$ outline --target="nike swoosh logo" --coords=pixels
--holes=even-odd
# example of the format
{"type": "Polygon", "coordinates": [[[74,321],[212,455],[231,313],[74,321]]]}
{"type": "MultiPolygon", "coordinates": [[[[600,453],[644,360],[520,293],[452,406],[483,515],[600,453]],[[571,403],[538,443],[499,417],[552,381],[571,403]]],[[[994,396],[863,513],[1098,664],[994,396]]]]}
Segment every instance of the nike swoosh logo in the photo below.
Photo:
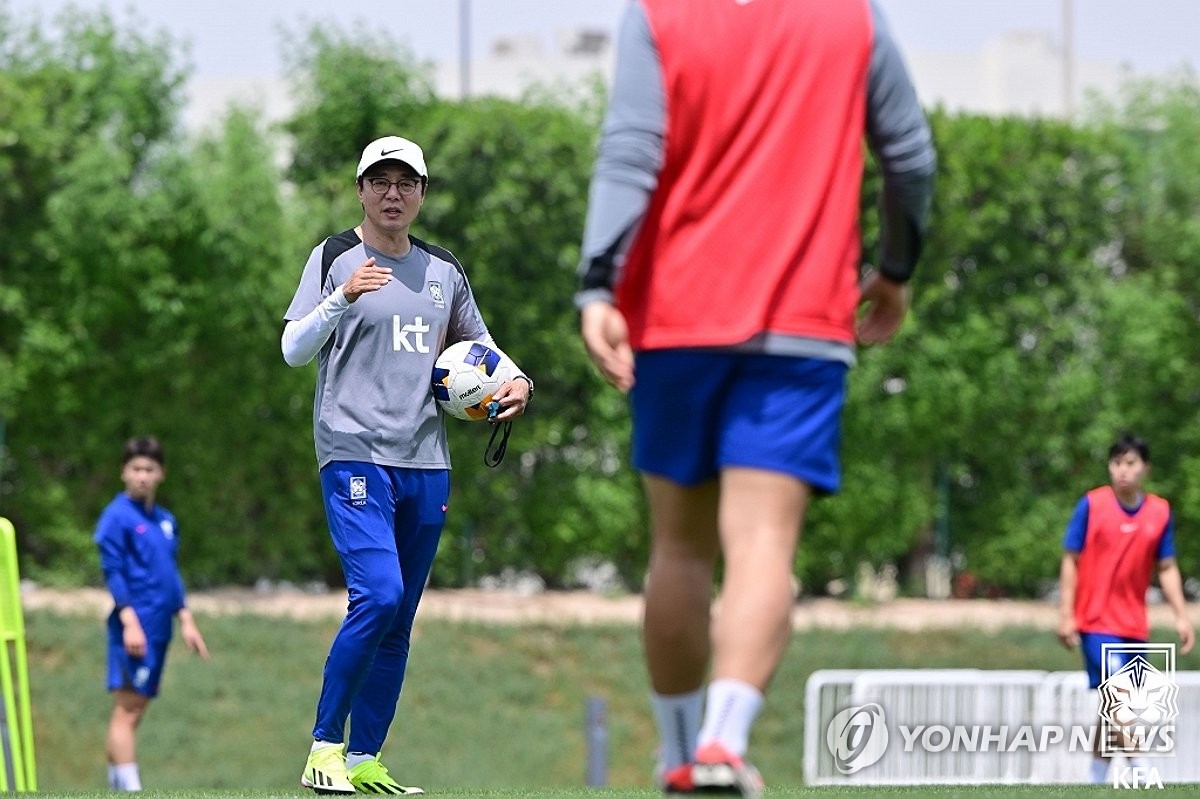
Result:
{"type": "Polygon", "coordinates": [[[397,148],[392,150],[381,150],[381,156],[385,156],[396,152],[400,152],[403,148],[397,148]]]}

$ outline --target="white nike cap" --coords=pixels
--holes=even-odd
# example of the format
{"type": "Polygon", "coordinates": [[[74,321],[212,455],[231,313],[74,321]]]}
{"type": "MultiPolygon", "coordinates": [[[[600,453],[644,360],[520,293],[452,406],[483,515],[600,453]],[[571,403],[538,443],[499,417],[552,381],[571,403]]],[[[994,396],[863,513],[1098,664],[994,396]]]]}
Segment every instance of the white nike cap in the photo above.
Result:
{"type": "Polygon", "coordinates": [[[396,160],[404,162],[417,172],[420,177],[428,179],[428,174],[422,150],[418,145],[411,141],[397,136],[389,136],[375,140],[366,147],[363,152],[357,168],[356,179],[361,178],[365,171],[375,164],[383,161],[396,160]]]}

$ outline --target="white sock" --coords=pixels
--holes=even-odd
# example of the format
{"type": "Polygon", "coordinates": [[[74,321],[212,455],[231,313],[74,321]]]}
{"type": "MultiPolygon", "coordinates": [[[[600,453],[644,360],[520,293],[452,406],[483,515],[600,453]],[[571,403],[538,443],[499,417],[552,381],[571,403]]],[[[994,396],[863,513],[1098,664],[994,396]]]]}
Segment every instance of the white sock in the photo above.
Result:
{"type": "Polygon", "coordinates": [[[116,775],[116,769],[114,765],[110,763],[107,767],[108,781],[107,783],[110,790],[116,790],[119,788],[116,775]]]}
{"type": "Polygon", "coordinates": [[[1089,781],[1094,784],[1102,784],[1107,782],[1107,778],[1109,763],[1107,759],[1097,757],[1092,759],[1089,774],[1089,781]]]}
{"type": "Polygon", "coordinates": [[[332,746],[340,747],[344,744],[317,740],[314,740],[310,751],[316,751],[316,750],[332,746]]]}
{"type": "Polygon", "coordinates": [[[351,769],[363,762],[376,759],[376,755],[374,755],[358,752],[350,752],[352,753],[347,753],[346,760],[347,769],[351,769]]]}
{"type": "Polygon", "coordinates": [[[747,683],[732,679],[718,679],[709,684],[703,725],[698,736],[698,743],[700,747],[713,742],[718,742],[735,755],[742,756],[747,752],[750,730],[763,704],[764,697],[760,691],[747,683]]]}
{"type": "Polygon", "coordinates": [[[701,688],[692,692],[671,695],[651,693],[651,702],[658,729],[661,746],[659,755],[661,768],[667,772],[690,761],[696,748],[705,691],[701,688]]]}
{"type": "Polygon", "coordinates": [[[116,790],[127,791],[140,791],[142,788],[137,762],[112,765],[111,768],[110,782],[116,790]]]}

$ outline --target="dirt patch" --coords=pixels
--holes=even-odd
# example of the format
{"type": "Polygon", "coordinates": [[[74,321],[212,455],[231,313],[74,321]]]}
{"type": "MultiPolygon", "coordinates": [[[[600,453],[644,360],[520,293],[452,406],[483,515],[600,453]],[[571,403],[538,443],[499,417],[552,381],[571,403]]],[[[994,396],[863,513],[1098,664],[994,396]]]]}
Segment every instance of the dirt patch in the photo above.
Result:
{"type": "MultiPolygon", "coordinates": [[[[870,605],[832,599],[800,599],[793,612],[795,629],[872,627],[911,630],[963,627],[989,631],[1012,626],[1037,627],[1052,631],[1057,625],[1057,606],[1045,601],[977,600],[927,600],[902,598],[870,605]]],[[[494,589],[427,590],[421,604],[420,617],[489,623],[590,624],[637,624],[641,617],[641,596],[608,597],[585,591],[554,591],[528,594],[494,589]]],[[[300,619],[340,618],[346,609],[345,592],[307,593],[297,590],[256,591],[251,589],[224,589],[189,593],[189,606],[198,614],[253,614],[300,619]]],[[[101,589],[53,589],[25,585],[21,592],[25,609],[50,609],[64,613],[82,613],[103,617],[113,607],[108,593],[101,589]]],[[[1151,607],[1152,625],[1173,626],[1169,607],[1158,605],[1151,607]]],[[[1200,627],[1200,619],[1193,610],[1193,619],[1200,627]]]]}

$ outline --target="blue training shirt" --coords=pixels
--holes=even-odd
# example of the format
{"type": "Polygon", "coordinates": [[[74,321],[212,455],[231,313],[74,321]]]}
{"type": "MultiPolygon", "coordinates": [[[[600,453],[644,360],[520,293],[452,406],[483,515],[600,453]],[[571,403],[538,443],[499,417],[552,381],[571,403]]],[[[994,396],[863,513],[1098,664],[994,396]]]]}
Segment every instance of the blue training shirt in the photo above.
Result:
{"type": "MultiPolygon", "coordinates": [[[[1084,548],[1089,518],[1089,503],[1086,495],[1079,500],[1069,521],[1064,536],[1063,546],[1065,550],[1079,554],[1084,548]]],[[[1160,561],[1166,558],[1171,558],[1175,556],[1173,513],[1169,518],[1157,548],[1156,559],[1160,561]]],[[[1136,507],[1130,508],[1121,505],[1122,509],[1131,516],[1141,508],[1141,502],[1136,507]]]]}
{"type": "Polygon", "coordinates": [[[161,642],[171,639],[174,615],[185,606],[185,593],[181,576],[177,567],[178,542],[175,517],[165,508],[155,503],[148,513],[143,505],[123,492],[117,494],[100,515],[94,536],[99,549],[101,565],[107,586],[115,602],[114,616],[125,606],[133,606],[148,640],[161,642]]]}

